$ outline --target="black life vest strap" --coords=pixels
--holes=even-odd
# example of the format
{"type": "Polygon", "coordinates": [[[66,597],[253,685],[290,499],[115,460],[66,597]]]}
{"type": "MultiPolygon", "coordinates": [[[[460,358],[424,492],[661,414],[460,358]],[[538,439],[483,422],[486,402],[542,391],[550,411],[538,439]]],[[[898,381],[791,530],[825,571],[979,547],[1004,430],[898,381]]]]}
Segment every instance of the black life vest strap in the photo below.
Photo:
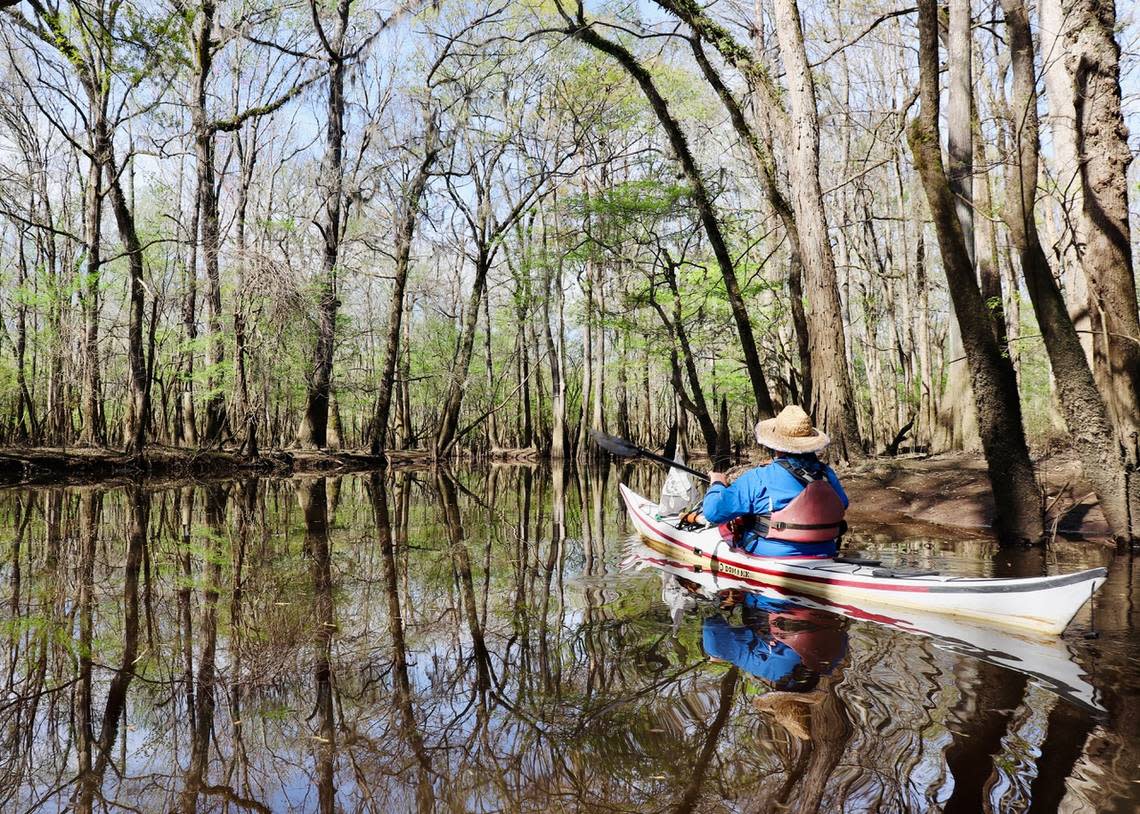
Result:
{"type": "Polygon", "coordinates": [[[774,462],[784,469],[795,478],[801,485],[805,486],[814,481],[825,479],[825,472],[822,465],[814,471],[802,466],[796,466],[788,458],[776,458],[774,462]]]}

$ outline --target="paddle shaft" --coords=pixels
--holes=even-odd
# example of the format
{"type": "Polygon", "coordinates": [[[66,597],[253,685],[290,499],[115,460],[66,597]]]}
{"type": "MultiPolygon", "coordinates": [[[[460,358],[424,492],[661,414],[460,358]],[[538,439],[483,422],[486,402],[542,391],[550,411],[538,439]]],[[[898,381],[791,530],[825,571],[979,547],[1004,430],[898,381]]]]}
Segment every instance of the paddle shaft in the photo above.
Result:
{"type": "Polygon", "coordinates": [[[666,465],[686,472],[698,478],[707,483],[711,481],[706,473],[676,462],[664,456],[655,453],[630,443],[626,442],[642,456],[666,465]]]}

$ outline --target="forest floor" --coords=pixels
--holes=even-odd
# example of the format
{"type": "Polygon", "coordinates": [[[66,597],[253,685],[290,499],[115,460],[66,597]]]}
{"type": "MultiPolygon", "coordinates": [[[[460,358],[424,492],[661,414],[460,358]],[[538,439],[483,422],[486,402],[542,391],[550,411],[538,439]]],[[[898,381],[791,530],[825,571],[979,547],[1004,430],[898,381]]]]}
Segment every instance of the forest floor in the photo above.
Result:
{"type": "MultiPolygon", "coordinates": [[[[963,529],[985,532],[993,525],[994,509],[985,460],[980,454],[946,453],[923,457],[873,458],[839,472],[851,502],[847,522],[862,525],[890,524],[894,528],[906,523],[963,529]]],[[[1110,532],[1092,490],[1081,476],[1081,466],[1070,450],[1060,450],[1038,457],[1035,462],[1037,477],[1043,488],[1048,533],[1112,544],[1110,532]]]]}
{"type": "MultiPolygon", "coordinates": [[[[306,473],[338,474],[374,470],[381,464],[378,458],[360,451],[331,452],[296,450],[264,451],[257,459],[248,459],[235,452],[152,446],[139,456],[98,448],[0,448],[0,486],[120,484],[144,478],[150,485],[167,485],[187,480],[212,480],[248,476],[286,477],[306,473]]],[[[992,524],[994,510],[985,462],[979,454],[952,453],[929,456],[875,457],[839,471],[851,503],[847,521],[865,527],[890,527],[896,535],[901,529],[918,535],[956,529],[985,535],[992,524]]],[[[1080,466],[1072,452],[1062,449],[1036,459],[1038,478],[1043,486],[1049,533],[1109,543],[1109,531],[1093,493],[1080,476],[1080,466]]],[[[395,452],[389,454],[393,465],[429,463],[423,453],[395,452]]]]}

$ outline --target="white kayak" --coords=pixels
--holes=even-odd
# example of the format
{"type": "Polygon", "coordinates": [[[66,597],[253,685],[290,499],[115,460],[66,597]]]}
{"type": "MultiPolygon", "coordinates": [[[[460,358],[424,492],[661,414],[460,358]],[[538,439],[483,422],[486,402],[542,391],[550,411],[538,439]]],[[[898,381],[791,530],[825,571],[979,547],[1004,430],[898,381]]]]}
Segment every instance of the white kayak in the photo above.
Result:
{"type": "Polygon", "coordinates": [[[1105,713],[1083,667],[1074,658],[1062,638],[1028,635],[947,615],[878,605],[868,602],[852,604],[786,592],[779,588],[759,587],[723,574],[712,575],[707,569],[694,573],[692,565],[685,565],[657,552],[638,540],[628,545],[622,566],[623,570],[653,569],[663,577],[663,600],[674,613],[674,624],[679,624],[677,614],[696,607],[699,599],[718,600],[723,592],[736,589],[790,602],[798,606],[843,616],[859,622],[893,628],[907,634],[929,638],[938,649],[978,659],[1028,675],[1033,683],[1097,715],[1105,713]],[[683,577],[686,587],[681,587],[673,577],[683,577]]]}
{"type": "Polygon", "coordinates": [[[720,574],[756,588],[772,587],[834,602],[868,602],[880,606],[904,608],[964,618],[987,624],[1044,634],[1060,634],[1083,605],[1106,580],[1107,569],[1096,568],[1069,574],[1032,578],[1006,579],[950,576],[932,572],[892,569],[864,561],[837,559],[755,557],[732,547],[715,526],[687,529],[679,528],[677,515],[660,515],[658,505],[620,484],[621,494],[636,530],[649,547],[698,573],[720,574]]]}

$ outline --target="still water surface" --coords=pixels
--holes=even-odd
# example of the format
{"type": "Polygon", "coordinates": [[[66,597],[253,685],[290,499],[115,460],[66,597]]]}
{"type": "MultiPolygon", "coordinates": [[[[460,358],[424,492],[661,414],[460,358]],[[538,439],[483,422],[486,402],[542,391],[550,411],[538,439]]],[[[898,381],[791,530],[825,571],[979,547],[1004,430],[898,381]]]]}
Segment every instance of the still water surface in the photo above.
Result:
{"type": "MultiPolygon", "coordinates": [[[[1010,661],[871,621],[736,596],[721,604],[682,599],[653,569],[622,570],[631,534],[616,496],[619,476],[650,495],[661,481],[657,470],[563,471],[496,468],[455,473],[423,472],[149,488],[8,490],[0,494],[0,811],[639,811],[1121,811],[1140,808],[1140,640],[1136,604],[1140,589],[1128,556],[1112,560],[1109,581],[1054,648],[1082,684],[1075,693],[1005,665],[1010,661]]],[[[1012,556],[976,540],[896,539],[880,530],[850,535],[849,549],[901,564],[979,575],[1036,575],[1106,564],[1112,557],[1090,547],[1012,556]]]]}

